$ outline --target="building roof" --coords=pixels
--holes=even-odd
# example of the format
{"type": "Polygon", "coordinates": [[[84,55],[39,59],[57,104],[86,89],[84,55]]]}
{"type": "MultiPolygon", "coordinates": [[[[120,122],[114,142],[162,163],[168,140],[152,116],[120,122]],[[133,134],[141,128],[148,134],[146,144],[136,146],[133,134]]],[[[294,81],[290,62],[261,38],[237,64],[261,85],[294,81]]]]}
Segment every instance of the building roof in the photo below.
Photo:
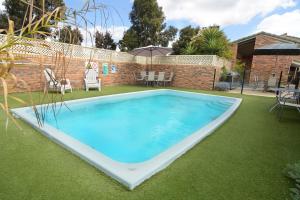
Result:
{"type": "Polygon", "coordinates": [[[268,55],[272,54],[281,55],[300,55],[300,44],[298,43],[273,43],[275,44],[271,44],[260,47],[255,49],[254,52],[255,55],[268,55]]]}
{"type": "Polygon", "coordinates": [[[298,37],[286,35],[283,37],[289,38],[287,39],[291,39],[297,42],[298,43],[300,43],[300,38],[298,37]]]}
{"type": "Polygon", "coordinates": [[[289,43],[299,43],[300,45],[300,38],[292,36],[288,36],[287,34],[279,35],[268,33],[263,31],[246,37],[241,38],[232,42],[233,43],[239,43],[243,42],[253,39],[257,38],[255,37],[259,35],[264,35],[275,38],[280,41],[282,42],[289,43]]]}
{"type": "Polygon", "coordinates": [[[300,44],[292,43],[275,43],[273,44],[266,45],[255,49],[300,49],[300,44]]]}

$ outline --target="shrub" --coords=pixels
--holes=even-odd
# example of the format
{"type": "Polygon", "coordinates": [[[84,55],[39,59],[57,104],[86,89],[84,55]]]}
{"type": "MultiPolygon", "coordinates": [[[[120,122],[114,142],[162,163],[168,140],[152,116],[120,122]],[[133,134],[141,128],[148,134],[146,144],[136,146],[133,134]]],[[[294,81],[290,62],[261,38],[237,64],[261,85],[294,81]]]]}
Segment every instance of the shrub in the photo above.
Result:
{"type": "Polygon", "coordinates": [[[240,60],[237,60],[235,66],[233,67],[233,71],[238,73],[241,78],[243,78],[243,74],[245,69],[245,63],[240,60]]]}
{"type": "Polygon", "coordinates": [[[191,43],[195,49],[196,50],[194,54],[197,54],[202,55],[200,54],[209,55],[215,55],[229,59],[233,58],[232,57],[232,52],[230,46],[229,41],[226,35],[223,30],[220,30],[218,26],[212,26],[210,27],[204,28],[199,31],[198,35],[197,35],[192,39],[191,43]]]}
{"type": "Polygon", "coordinates": [[[221,69],[220,81],[226,81],[228,73],[228,71],[224,65],[221,69]]]}
{"type": "Polygon", "coordinates": [[[227,82],[220,82],[216,83],[216,84],[214,89],[216,90],[223,91],[228,91],[230,88],[230,84],[227,82]]]}
{"type": "Polygon", "coordinates": [[[288,164],[285,170],[284,171],[286,176],[291,179],[293,180],[294,187],[292,188],[290,188],[290,196],[292,200],[300,200],[300,161],[296,162],[298,163],[292,164],[288,164]]]}

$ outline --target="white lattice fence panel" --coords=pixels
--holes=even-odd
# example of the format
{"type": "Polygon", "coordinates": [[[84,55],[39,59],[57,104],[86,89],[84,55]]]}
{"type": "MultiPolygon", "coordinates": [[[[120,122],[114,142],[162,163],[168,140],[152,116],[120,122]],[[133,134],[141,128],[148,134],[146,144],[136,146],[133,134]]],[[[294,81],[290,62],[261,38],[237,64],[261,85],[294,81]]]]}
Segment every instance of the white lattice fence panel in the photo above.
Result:
{"type": "Polygon", "coordinates": [[[109,61],[110,59],[110,52],[104,50],[98,49],[94,49],[94,53],[93,58],[97,60],[105,61],[109,61]]]}
{"type": "Polygon", "coordinates": [[[52,53],[51,48],[46,44],[48,43],[34,41],[24,40],[21,41],[25,43],[25,45],[18,45],[13,48],[13,51],[18,53],[27,54],[44,55],[51,55],[52,53]]]}
{"type": "Polygon", "coordinates": [[[213,61],[214,57],[213,55],[182,55],[177,57],[178,64],[184,64],[195,65],[212,66],[213,61]]]}
{"type": "MultiPolygon", "coordinates": [[[[172,55],[170,56],[156,56],[152,58],[152,63],[155,64],[160,64],[179,65],[191,65],[210,66],[216,66],[216,60],[215,62],[216,56],[212,55],[172,55]]],[[[149,64],[151,63],[151,58],[148,57],[146,63],[149,64]]]]}
{"type": "Polygon", "coordinates": [[[79,58],[86,58],[86,56],[91,52],[87,49],[84,49],[79,46],[71,45],[63,45],[64,53],[65,55],[74,57],[79,58]]]}
{"type": "Polygon", "coordinates": [[[228,69],[230,68],[232,64],[229,60],[216,56],[216,58],[215,56],[214,66],[221,67],[226,67],[228,69]]]}
{"type": "MultiPolygon", "coordinates": [[[[152,62],[154,63],[152,64],[177,64],[177,56],[155,56],[152,62]]],[[[149,65],[151,61],[150,59],[149,59],[148,60],[149,65]]]]}
{"type": "MultiPolygon", "coordinates": [[[[161,64],[159,62],[159,58],[158,57],[160,56],[156,56],[152,57],[152,64],[161,64]]],[[[145,57],[145,64],[146,64],[150,65],[151,63],[151,57],[145,57]]]]}
{"type": "Polygon", "coordinates": [[[63,55],[68,56],[72,56],[73,54],[73,50],[71,45],[65,45],[61,43],[59,49],[54,48],[56,47],[52,48],[53,52],[61,53],[63,55]]]}
{"type": "Polygon", "coordinates": [[[112,53],[112,59],[113,61],[124,62],[135,62],[135,56],[132,55],[128,53],[122,52],[111,51],[112,53]]]}
{"type": "MultiPolygon", "coordinates": [[[[132,62],[135,57],[130,54],[122,52],[118,52],[109,50],[100,49],[68,44],[64,43],[54,42],[49,42],[42,40],[32,40],[23,38],[23,39],[19,41],[26,45],[15,45],[12,49],[14,53],[24,54],[37,55],[42,55],[49,56],[54,55],[57,53],[61,53],[67,56],[85,59],[91,58],[103,61],[109,61],[112,59],[117,62],[132,62]]],[[[0,34],[0,42],[5,44],[6,39],[6,35],[0,34]]]]}
{"type": "Polygon", "coordinates": [[[147,59],[149,58],[142,56],[134,56],[134,62],[140,64],[145,64],[143,65],[147,64],[147,59]]]}
{"type": "MultiPolygon", "coordinates": [[[[18,45],[13,46],[11,50],[15,53],[22,54],[41,55],[49,56],[50,55],[54,54],[55,52],[51,43],[41,40],[23,39],[25,38],[19,39],[16,36],[17,42],[20,44],[18,45]]],[[[0,41],[1,43],[5,43],[6,41],[6,36],[4,35],[0,35],[0,41]]]]}
{"type": "MultiPolygon", "coordinates": [[[[87,47],[82,46],[56,42],[49,42],[42,40],[38,40],[22,39],[22,42],[30,45],[17,45],[13,47],[13,52],[22,54],[39,55],[49,56],[54,55],[57,53],[61,53],[67,56],[79,58],[83,59],[87,59],[91,58],[97,60],[109,62],[109,61],[118,62],[125,62],[143,64],[150,64],[151,60],[149,57],[135,56],[128,53],[87,47]]],[[[221,67],[225,66],[227,67],[231,66],[231,62],[225,59],[218,57],[214,55],[172,55],[170,56],[156,56],[152,58],[152,63],[155,64],[182,65],[214,66],[221,67]]],[[[0,42],[5,44],[6,35],[0,35],[0,42]]]]}
{"type": "Polygon", "coordinates": [[[64,45],[61,43],[56,42],[52,42],[50,43],[49,41],[50,47],[51,45],[51,49],[54,53],[55,51],[59,52],[63,52],[65,49],[64,50],[64,45]]]}
{"type": "Polygon", "coordinates": [[[229,69],[232,67],[232,62],[230,60],[224,59],[223,60],[223,66],[224,66],[229,69]]]}

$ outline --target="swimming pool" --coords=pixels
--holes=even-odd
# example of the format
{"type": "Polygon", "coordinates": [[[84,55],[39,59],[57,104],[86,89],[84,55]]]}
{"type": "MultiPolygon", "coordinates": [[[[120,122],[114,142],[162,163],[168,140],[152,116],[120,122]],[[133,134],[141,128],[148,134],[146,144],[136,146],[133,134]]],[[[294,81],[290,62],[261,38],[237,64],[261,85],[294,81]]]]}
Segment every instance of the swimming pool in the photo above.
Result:
{"type": "Polygon", "coordinates": [[[135,187],[151,176],[167,166],[177,158],[191,148],[209,134],[220,125],[237,109],[242,99],[163,89],[157,90],[120,94],[70,101],[66,101],[68,108],[63,106],[58,115],[54,118],[52,113],[47,113],[44,126],[39,127],[32,111],[31,107],[13,109],[12,112],[26,121],[39,130],[51,139],[62,145],[93,165],[131,189],[135,187]]]}

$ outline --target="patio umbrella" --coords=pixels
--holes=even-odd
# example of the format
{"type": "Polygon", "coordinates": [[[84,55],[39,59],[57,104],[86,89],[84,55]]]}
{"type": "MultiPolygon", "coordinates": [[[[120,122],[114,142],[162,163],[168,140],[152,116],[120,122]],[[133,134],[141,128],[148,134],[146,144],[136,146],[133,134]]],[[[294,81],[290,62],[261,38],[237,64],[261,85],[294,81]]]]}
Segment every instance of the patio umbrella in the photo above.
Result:
{"type": "Polygon", "coordinates": [[[130,53],[131,54],[136,56],[140,56],[151,57],[151,70],[152,68],[152,57],[155,56],[165,56],[170,54],[171,52],[172,54],[172,48],[163,47],[155,46],[149,45],[151,46],[142,47],[133,49],[130,53]]]}

